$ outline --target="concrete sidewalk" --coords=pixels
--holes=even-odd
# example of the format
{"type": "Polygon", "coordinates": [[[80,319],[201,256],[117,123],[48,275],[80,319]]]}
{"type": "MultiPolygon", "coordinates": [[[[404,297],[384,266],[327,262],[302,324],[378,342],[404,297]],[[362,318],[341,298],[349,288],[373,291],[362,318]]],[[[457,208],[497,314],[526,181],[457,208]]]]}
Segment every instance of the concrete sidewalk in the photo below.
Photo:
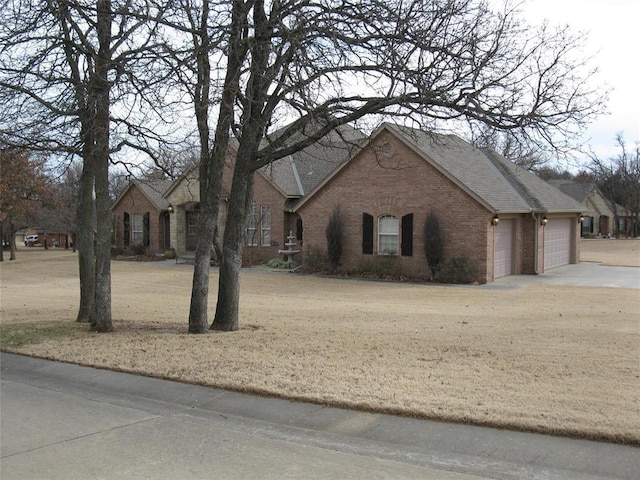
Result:
{"type": "Polygon", "coordinates": [[[2,353],[0,447],[2,480],[23,479],[186,479],[190,478],[243,479],[345,479],[368,478],[468,480],[482,478],[513,479],[637,479],[640,468],[640,451],[633,447],[460,425],[447,424],[353,411],[241,394],[197,386],[2,353]]]}

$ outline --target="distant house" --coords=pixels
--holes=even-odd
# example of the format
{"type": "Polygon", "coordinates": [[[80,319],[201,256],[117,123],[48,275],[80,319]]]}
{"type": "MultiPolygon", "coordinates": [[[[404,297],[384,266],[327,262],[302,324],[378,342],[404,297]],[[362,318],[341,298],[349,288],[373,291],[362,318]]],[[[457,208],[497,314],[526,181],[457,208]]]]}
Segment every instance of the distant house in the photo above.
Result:
{"type": "Polygon", "coordinates": [[[38,227],[30,227],[16,232],[15,239],[15,246],[36,247],[64,247],[69,248],[71,244],[71,235],[67,233],[54,232],[48,231],[38,227]]]}
{"type": "Polygon", "coordinates": [[[346,233],[341,264],[348,271],[367,261],[394,261],[404,274],[416,277],[429,277],[429,268],[424,251],[424,227],[427,214],[431,210],[438,216],[444,236],[446,258],[466,256],[478,270],[480,283],[489,282],[506,275],[541,273],[558,266],[579,262],[580,216],[585,207],[537,177],[490,150],[479,150],[454,135],[439,135],[384,123],[361,149],[291,207],[291,213],[300,217],[304,229],[302,236],[305,254],[316,248],[326,252],[325,232],[331,212],[338,206],[342,209],[346,233]]]}
{"type": "Polygon", "coordinates": [[[581,236],[602,236],[606,237],[614,233],[614,223],[615,213],[611,208],[611,202],[606,198],[595,184],[591,183],[587,183],[564,179],[554,179],[547,182],[559,189],[564,193],[579,202],[584,206],[584,219],[582,223],[581,236]]]}
{"type": "Polygon", "coordinates": [[[133,180],[112,206],[113,219],[114,223],[113,235],[114,245],[117,251],[130,254],[143,251],[149,254],[158,254],[170,246],[170,239],[169,202],[163,194],[171,185],[173,181],[165,179],[152,179],[150,180],[133,180]]]}

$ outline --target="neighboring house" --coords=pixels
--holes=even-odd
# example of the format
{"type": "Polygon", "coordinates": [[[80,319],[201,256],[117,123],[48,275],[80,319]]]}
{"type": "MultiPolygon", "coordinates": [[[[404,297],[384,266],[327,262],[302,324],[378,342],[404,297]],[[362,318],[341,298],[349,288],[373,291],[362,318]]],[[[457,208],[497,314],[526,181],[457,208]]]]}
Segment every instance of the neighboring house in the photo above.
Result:
{"type": "Polygon", "coordinates": [[[71,243],[71,236],[67,233],[63,233],[49,232],[37,227],[33,227],[28,229],[22,230],[16,233],[15,238],[15,245],[19,247],[23,245],[27,247],[42,246],[53,247],[70,247],[71,243]]]}
{"type": "Polygon", "coordinates": [[[114,246],[118,252],[131,253],[143,251],[149,254],[157,254],[170,247],[170,239],[169,202],[163,194],[171,185],[173,181],[165,179],[152,179],[150,180],[133,180],[112,206],[114,226],[114,246]]]}
{"type": "Polygon", "coordinates": [[[438,135],[384,123],[370,138],[364,147],[290,207],[291,214],[299,216],[303,229],[304,253],[310,253],[314,247],[326,252],[325,232],[331,212],[338,206],[342,209],[345,237],[341,262],[343,270],[355,269],[364,262],[391,259],[408,276],[429,278],[429,268],[424,251],[424,226],[427,214],[432,209],[438,217],[445,241],[445,257],[466,256],[478,270],[480,283],[489,282],[506,275],[540,273],[558,266],[579,262],[579,219],[585,207],[547,183],[490,150],[479,150],[454,135],[438,135]]]}
{"type": "MultiPolygon", "coordinates": [[[[302,151],[278,160],[256,172],[254,177],[253,200],[247,223],[243,256],[246,263],[260,262],[280,256],[279,251],[287,248],[285,244],[290,233],[302,241],[302,225],[298,215],[292,212],[290,206],[311,191],[324,180],[326,176],[347,159],[364,135],[349,126],[343,126],[302,151]]],[[[194,169],[178,179],[164,194],[174,213],[170,214],[171,227],[171,244],[180,256],[195,251],[197,243],[197,225],[200,208],[198,169],[194,169]]],[[[226,160],[222,179],[223,193],[221,197],[218,227],[221,241],[226,221],[228,196],[231,186],[236,145],[232,143],[226,160]]]]}
{"type": "Polygon", "coordinates": [[[582,222],[581,236],[601,236],[606,237],[614,234],[614,221],[615,215],[611,208],[611,202],[607,200],[597,186],[592,183],[577,182],[572,180],[562,179],[554,179],[547,182],[559,189],[564,193],[579,202],[584,206],[584,218],[582,222]]]}

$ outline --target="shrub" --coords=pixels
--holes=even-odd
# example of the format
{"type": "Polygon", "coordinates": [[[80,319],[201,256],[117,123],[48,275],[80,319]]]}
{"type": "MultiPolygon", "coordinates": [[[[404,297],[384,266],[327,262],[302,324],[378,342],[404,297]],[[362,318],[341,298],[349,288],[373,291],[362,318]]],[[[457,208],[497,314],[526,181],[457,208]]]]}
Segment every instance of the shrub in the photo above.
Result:
{"type": "Polygon", "coordinates": [[[291,269],[295,268],[299,266],[298,262],[292,259],[286,261],[281,258],[273,258],[265,262],[267,266],[274,269],[291,269]]]}
{"type": "Polygon", "coordinates": [[[303,257],[303,266],[305,271],[314,272],[319,272],[327,270],[328,264],[327,256],[325,252],[321,248],[316,245],[311,245],[307,250],[303,257]]]}
{"type": "Polygon", "coordinates": [[[469,258],[465,256],[456,256],[444,262],[438,272],[438,281],[442,283],[461,284],[469,284],[477,281],[478,273],[477,268],[474,266],[469,258]]]}
{"type": "Polygon", "coordinates": [[[444,258],[444,240],[437,215],[432,208],[427,215],[424,231],[424,246],[425,254],[431,273],[431,279],[434,280],[437,275],[444,258]]]}
{"type": "Polygon", "coordinates": [[[336,272],[340,263],[343,249],[344,237],[344,232],[343,219],[340,206],[336,206],[331,215],[326,230],[327,248],[328,258],[332,271],[336,272]]]}
{"type": "Polygon", "coordinates": [[[390,256],[376,256],[372,258],[361,258],[356,269],[350,273],[359,276],[377,278],[393,278],[398,279],[403,278],[402,266],[398,257],[389,255],[390,256]]]}
{"type": "Polygon", "coordinates": [[[136,244],[132,246],[132,250],[135,255],[142,255],[146,253],[146,251],[145,247],[141,244],[136,244]]]}

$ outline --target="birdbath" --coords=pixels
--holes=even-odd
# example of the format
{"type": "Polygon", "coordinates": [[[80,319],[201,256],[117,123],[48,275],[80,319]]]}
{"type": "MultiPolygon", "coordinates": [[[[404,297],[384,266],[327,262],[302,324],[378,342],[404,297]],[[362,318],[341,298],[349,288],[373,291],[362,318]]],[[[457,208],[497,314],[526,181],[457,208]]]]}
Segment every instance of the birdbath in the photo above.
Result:
{"type": "Polygon", "coordinates": [[[296,237],[292,234],[291,230],[288,237],[287,236],[288,241],[284,245],[288,248],[285,250],[281,250],[283,249],[278,250],[278,253],[284,255],[285,262],[292,260],[294,255],[300,253],[300,250],[293,248],[298,244],[294,241],[296,237]]]}

